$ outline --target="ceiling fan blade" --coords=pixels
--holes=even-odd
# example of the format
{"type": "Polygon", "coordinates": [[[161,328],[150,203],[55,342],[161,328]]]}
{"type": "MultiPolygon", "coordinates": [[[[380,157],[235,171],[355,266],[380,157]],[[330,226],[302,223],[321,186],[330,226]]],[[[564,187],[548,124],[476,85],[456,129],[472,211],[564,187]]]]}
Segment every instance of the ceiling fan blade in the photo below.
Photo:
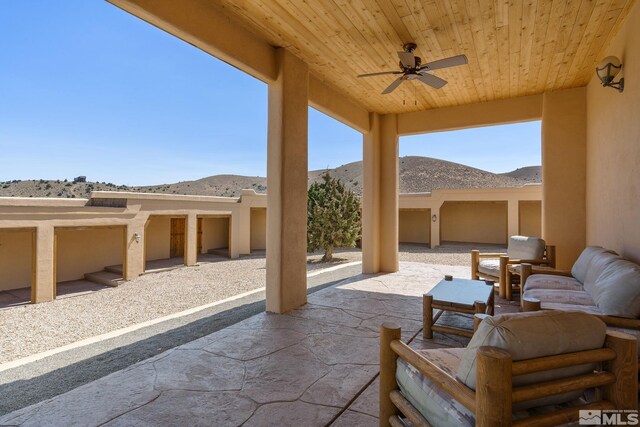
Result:
{"type": "Polygon", "coordinates": [[[467,57],[464,55],[459,55],[450,57],[430,62],[421,66],[419,70],[433,70],[451,67],[462,65],[464,65],[468,63],[467,57]]]}
{"type": "Polygon", "coordinates": [[[415,68],[415,57],[413,53],[411,52],[398,51],[397,53],[400,60],[400,61],[405,68],[415,68]]]}
{"type": "Polygon", "coordinates": [[[447,81],[431,74],[425,73],[423,74],[419,74],[419,75],[418,79],[422,82],[436,89],[440,89],[448,83],[447,81]]]}
{"type": "Polygon", "coordinates": [[[400,71],[387,71],[385,72],[380,72],[364,74],[359,75],[356,77],[367,77],[383,75],[396,74],[402,74],[402,72],[400,71]]]}
{"type": "Polygon", "coordinates": [[[403,81],[404,80],[404,76],[402,76],[392,82],[382,93],[382,94],[386,94],[390,93],[396,89],[403,81]]]}

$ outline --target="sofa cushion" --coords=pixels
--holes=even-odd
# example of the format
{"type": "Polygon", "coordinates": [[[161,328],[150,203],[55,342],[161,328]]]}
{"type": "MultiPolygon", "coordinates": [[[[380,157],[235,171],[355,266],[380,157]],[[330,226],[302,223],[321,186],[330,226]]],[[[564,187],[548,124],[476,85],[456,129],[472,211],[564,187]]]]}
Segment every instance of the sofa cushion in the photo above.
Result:
{"type": "Polygon", "coordinates": [[[528,277],[525,286],[525,290],[542,289],[573,290],[571,291],[583,291],[583,286],[579,281],[571,277],[553,275],[543,274],[535,274],[528,277]]]}
{"type": "MultiPolygon", "coordinates": [[[[476,359],[479,346],[490,346],[504,349],[510,353],[514,361],[600,348],[603,346],[606,334],[606,326],[599,318],[580,312],[549,311],[507,314],[485,319],[473,336],[464,353],[456,377],[466,385],[475,390],[476,386],[476,359]]],[[[594,369],[596,365],[591,364],[553,370],[515,377],[513,382],[514,386],[518,386],[588,373],[594,369]]],[[[579,392],[565,393],[523,403],[520,408],[540,406],[563,403],[575,399],[582,394],[579,392]]]]}
{"type": "Polygon", "coordinates": [[[512,236],[509,241],[507,253],[510,259],[521,259],[525,260],[542,259],[544,254],[545,244],[544,240],[536,237],[512,236]]]}
{"type": "Polygon", "coordinates": [[[578,258],[572,267],[571,272],[572,276],[583,284],[587,273],[587,270],[592,258],[598,253],[608,252],[607,250],[599,246],[588,246],[583,250],[578,258]]]}
{"type": "Polygon", "coordinates": [[[525,297],[538,299],[542,302],[549,302],[563,304],[595,306],[596,304],[591,296],[587,292],[579,290],[568,290],[546,289],[526,289],[525,297]]]}
{"type": "Polygon", "coordinates": [[[541,302],[541,309],[546,310],[574,311],[577,311],[589,314],[596,315],[601,315],[601,313],[597,306],[568,304],[551,302],[541,302]]]}
{"type": "Polygon", "coordinates": [[[584,289],[591,294],[593,286],[607,266],[616,261],[623,259],[612,251],[606,251],[604,252],[597,252],[590,260],[583,283],[584,289]]]}
{"type": "Polygon", "coordinates": [[[640,266],[630,261],[620,259],[609,264],[599,276],[593,285],[591,291],[595,303],[603,314],[607,315],[630,318],[636,318],[640,317],[640,266]]]}
{"type": "MultiPolygon", "coordinates": [[[[396,378],[400,390],[407,400],[434,426],[475,426],[475,415],[444,391],[441,387],[420,373],[416,368],[399,358],[397,363],[396,378]]],[[[454,376],[459,366],[464,348],[455,348],[451,349],[418,350],[420,354],[452,376],[454,376]]]]}
{"type": "Polygon", "coordinates": [[[479,261],[478,268],[478,272],[482,273],[482,274],[494,277],[499,277],[499,269],[500,263],[499,259],[494,259],[490,258],[488,259],[483,259],[479,261]]]}

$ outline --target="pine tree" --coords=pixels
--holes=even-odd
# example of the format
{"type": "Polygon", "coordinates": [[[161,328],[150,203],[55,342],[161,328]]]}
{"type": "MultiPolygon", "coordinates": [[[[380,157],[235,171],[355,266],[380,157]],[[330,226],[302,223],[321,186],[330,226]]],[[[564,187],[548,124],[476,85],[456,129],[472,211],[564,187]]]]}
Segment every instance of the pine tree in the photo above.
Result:
{"type": "Polygon", "coordinates": [[[361,237],[360,203],[355,193],[344,186],[340,180],[332,178],[327,172],[323,177],[323,182],[311,184],[308,193],[308,210],[307,233],[308,251],[313,252],[319,249],[324,249],[325,253],[321,262],[326,262],[332,259],[334,248],[345,247],[355,247],[357,242],[361,237]]]}

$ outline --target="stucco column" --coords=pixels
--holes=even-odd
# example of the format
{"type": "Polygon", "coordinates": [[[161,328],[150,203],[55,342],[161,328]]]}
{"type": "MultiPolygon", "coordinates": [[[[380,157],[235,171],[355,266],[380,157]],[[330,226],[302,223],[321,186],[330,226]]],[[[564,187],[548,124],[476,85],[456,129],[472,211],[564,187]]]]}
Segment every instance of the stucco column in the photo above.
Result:
{"type": "Polygon", "coordinates": [[[126,240],[125,244],[126,250],[126,263],[124,273],[124,277],[128,280],[134,279],[143,273],[145,268],[145,235],[145,225],[149,215],[139,215],[129,223],[126,228],[126,240]]]}
{"type": "Polygon", "coordinates": [[[543,184],[542,207],[542,236],[549,245],[556,245],[557,268],[569,269],[586,245],[586,88],[577,88],[545,93],[543,99],[542,136],[542,180],[543,184]]]}
{"type": "Polygon", "coordinates": [[[249,206],[242,206],[235,211],[232,220],[232,258],[234,258],[234,252],[236,256],[250,254],[251,238],[251,210],[249,206]],[[235,251],[233,247],[237,248],[235,251]]]}
{"type": "Polygon", "coordinates": [[[508,200],[508,214],[507,221],[508,239],[512,236],[519,235],[519,199],[514,199],[512,200],[508,200]]]}
{"type": "Polygon", "coordinates": [[[399,172],[397,118],[396,114],[382,115],[372,113],[370,119],[371,131],[363,136],[363,186],[362,209],[362,249],[363,273],[392,272],[398,271],[399,267],[398,259],[399,219],[399,172]]]}
{"type": "Polygon", "coordinates": [[[268,99],[267,202],[266,303],[267,311],[282,313],[306,304],[307,296],[306,263],[306,248],[308,160],[308,65],[283,48],[277,50],[279,71],[277,80],[269,85],[268,99]]]}
{"type": "Polygon", "coordinates": [[[54,228],[52,225],[41,225],[37,227],[35,239],[35,268],[34,281],[32,291],[32,302],[37,303],[51,301],[55,298],[54,283],[55,279],[54,275],[55,265],[54,228]]]}
{"type": "Polygon", "coordinates": [[[197,264],[198,249],[197,246],[197,237],[198,233],[197,226],[197,213],[190,213],[187,215],[185,229],[186,235],[186,243],[185,264],[188,266],[193,266],[197,264]]]}
{"type": "Polygon", "coordinates": [[[430,247],[433,248],[440,246],[441,242],[440,241],[440,220],[441,222],[440,210],[442,206],[442,201],[431,208],[431,216],[429,219],[431,228],[430,231],[430,247]],[[436,221],[433,221],[434,214],[436,217],[436,221]]]}

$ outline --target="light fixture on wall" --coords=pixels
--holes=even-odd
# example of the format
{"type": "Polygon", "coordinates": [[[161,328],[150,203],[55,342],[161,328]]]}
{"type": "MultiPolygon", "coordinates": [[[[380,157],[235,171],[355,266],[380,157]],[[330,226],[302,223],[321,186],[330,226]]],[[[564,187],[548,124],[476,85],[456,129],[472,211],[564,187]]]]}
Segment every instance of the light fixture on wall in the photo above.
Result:
{"type": "Polygon", "coordinates": [[[141,235],[140,234],[136,232],[137,233],[134,233],[133,237],[137,244],[138,243],[139,243],[141,239],[141,235]]]}
{"type": "Polygon", "coordinates": [[[433,214],[431,218],[432,220],[432,222],[437,222],[438,217],[437,216],[436,214],[433,214]]]}
{"type": "Polygon", "coordinates": [[[618,81],[614,83],[614,79],[618,74],[622,68],[622,64],[618,58],[614,56],[609,56],[602,60],[600,64],[596,68],[596,73],[601,82],[604,87],[611,87],[616,89],[620,92],[623,92],[624,88],[624,78],[622,78],[618,81]]]}

